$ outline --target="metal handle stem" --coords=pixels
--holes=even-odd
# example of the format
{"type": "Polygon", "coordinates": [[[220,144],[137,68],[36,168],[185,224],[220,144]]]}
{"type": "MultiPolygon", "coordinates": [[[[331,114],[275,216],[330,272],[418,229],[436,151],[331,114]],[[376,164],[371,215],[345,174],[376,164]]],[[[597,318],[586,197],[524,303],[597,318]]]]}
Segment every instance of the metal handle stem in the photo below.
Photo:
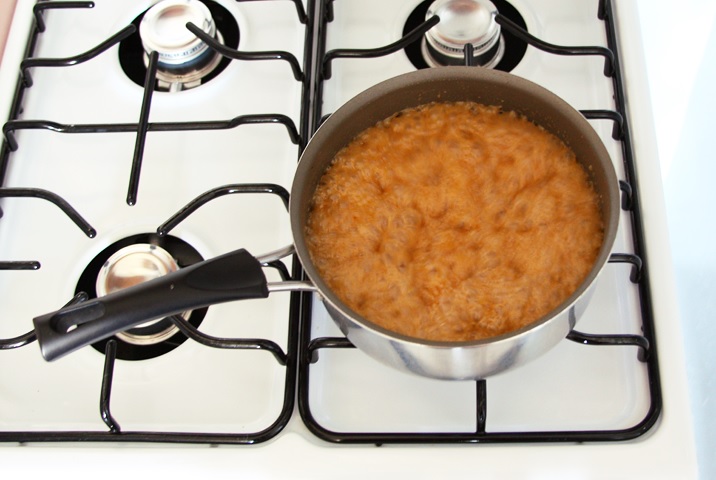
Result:
{"type": "Polygon", "coordinates": [[[290,245],[286,246],[279,249],[272,251],[260,256],[256,256],[256,259],[263,265],[279,260],[296,252],[293,244],[290,245]]]}
{"type": "Polygon", "coordinates": [[[296,291],[300,291],[319,292],[316,286],[308,282],[298,281],[287,281],[285,282],[268,282],[267,286],[269,293],[277,292],[296,291]]]}

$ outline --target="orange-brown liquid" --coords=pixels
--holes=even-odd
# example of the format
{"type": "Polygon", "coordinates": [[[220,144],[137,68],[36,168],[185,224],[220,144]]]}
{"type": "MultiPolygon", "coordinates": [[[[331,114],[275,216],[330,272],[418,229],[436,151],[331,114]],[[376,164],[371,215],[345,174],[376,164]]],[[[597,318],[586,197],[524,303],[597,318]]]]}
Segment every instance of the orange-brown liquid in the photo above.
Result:
{"type": "Polygon", "coordinates": [[[365,318],[388,329],[417,338],[447,341],[462,341],[486,338],[518,329],[549,313],[577,289],[593,265],[604,237],[597,196],[574,154],[558,138],[513,112],[469,102],[434,103],[401,112],[364,131],[339,152],[315,192],[306,232],[310,254],[321,276],[338,297],[365,318]]]}

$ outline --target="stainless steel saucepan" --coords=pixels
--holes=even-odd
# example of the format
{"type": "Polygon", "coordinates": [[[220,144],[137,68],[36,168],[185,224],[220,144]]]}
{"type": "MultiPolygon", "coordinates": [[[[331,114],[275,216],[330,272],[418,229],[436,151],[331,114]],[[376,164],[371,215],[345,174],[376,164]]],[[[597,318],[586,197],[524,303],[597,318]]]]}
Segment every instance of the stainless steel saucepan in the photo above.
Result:
{"type": "Polygon", "coordinates": [[[256,258],[244,250],[238,250],[185,268],[139,285],[35,318],[34,323],[43,356],[51,360],[147,321],[223,302],[268,296],[270,291],[295,289],[316,291],[340,329],[354,345],[369,355],[393,367],[428,377],[448,379],[475,379],[484,378],[529,361],[546,352],[566,337],[586,308],[598,277],[609,257],[618,226],[619,206],[618,182],[609,156],[599,137],[582,115],[557,96],[536,84],[511,74],[475,67],[444,67],[408,73],[385,81],[361,93],[332,114],[311,139],[300,159],[292,186],[289,209],[294,245],[275,253],[256,258]],[[312,262],[306,245],[305,228],[313,195],[319,180],[337,152],[351,141],[358,133],[401,110],[434,101],[474,101],[518,112],[557,136],[572,150],[587,172],[600,198],[604,240],[593,268],[576,291],[553,311],[519,330],[484,340],[461,342],[426,341],[401,335],[382,328],[348,308],[325,284],[312,262]],[[310,281],[268,284],[262,270],[262,265],[295,251],[310,281]]]}

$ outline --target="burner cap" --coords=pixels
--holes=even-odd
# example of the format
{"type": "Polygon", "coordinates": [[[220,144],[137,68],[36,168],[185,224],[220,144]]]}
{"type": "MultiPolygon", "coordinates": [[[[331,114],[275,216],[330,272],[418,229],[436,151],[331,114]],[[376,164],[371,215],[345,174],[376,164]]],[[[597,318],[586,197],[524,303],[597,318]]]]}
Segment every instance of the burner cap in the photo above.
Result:
{"type": "Polygon", "coordinates": [[[431,66],[450,65],[459,65],[464,63],[464,48],[468,43],[473,45],[475,63],[480,66],[491,67],[497,64],[502,57],[504,49],[500,26],[496,23],[494,18],[497,13],[495,5],[490,0],[437,0],[429,6],[426,16],[426,20],[435,15],[440,16],[440,22],[425,34],[424,53],[426,60],[431,66]]]}
{"type": "Polygon", "coordinates": [[[208,7],[199,0],[162,0],[147,10],[139,26],[139,32],[145,53],[145,63],[148,63],[148,55],[156,51],[158,55],[158,79],[170,85],[175,84],[174,90],[186,89],[198,85],[200,80],[211,72],[220,62],[221,56],[216,53],[205,43],[185,27],[190,22],[200,28],[208,35],[222,41],[208,7]]]}
{"type": "MultiPolygon", "coordinates": [[[[120,239],[109,245],[95,256],[87,265],[78,280],[75,290],[76,294],[82,292],[92,298],[108,294],[163,275],[204,260],[201,254],[185,241],[172,235],[160,236],[154,233],[140,233],[120,239]]],[[[135,361],[155,358],[170,352],[184,343],[189,337],[177,329],[169,317],[159,320],[131,328],[112,337],[92,344],[93,348],[102,354],[106,353],[107,341],[116,341],[116,359],[135,361]]],[[[193,327],[198,328],[202,323],[209,308],[200,308],[181,315],[193,327]]]]}
{"type": "Polygon", "coordinates": [[[159,57],[159,62],[167,66],[182,66],[195,60],[207,51],[208,46],[186,28],[186,24],[191,21],[209,35],[214,36],[217,31],[208,8],[202,3],[196,0],[163,0],[156,4],[147,11],[140,25],[140,34],[147,54],[157,50],[159,57]]]}
{"type": "MultiPolygon", "coordinates": [[[[97,276],[96,287],[97,296],[102,296],[160,277],[174,271],[178,270],[178,265],[175,259],[164,249],[155,245],[147,244],[133,244],[119,250],[109,257],[100,270],[97,276]]],[[[117,334],[118,338],[135,345],[149,345],[161,342],[174,335],[178,330],[171,322],[165,319],[160,319],[140,325],[134,328],[117,334]]],[[[186,312],[182,316],[187,319],[190,312],[186,312]]]]}

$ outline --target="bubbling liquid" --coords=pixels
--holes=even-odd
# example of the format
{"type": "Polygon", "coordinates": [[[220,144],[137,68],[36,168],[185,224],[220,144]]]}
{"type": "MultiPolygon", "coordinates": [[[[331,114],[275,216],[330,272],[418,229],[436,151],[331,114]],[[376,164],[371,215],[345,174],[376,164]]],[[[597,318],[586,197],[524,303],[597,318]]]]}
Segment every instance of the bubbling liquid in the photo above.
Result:
{"type": "Polygon", "coordinates": [[[578,288],[593,267],[604,237],[598,198],[583,167],[577,161],[573,152],[558,138],[519,114],[472,102],[430,103],[402,111],[364,131],[338,153],[315,190],[306,230],[308,247],[313,262],[330,289],[350,308],[368,320],[387,329],[415,338],[442,341],[469,341],[488,338],[519,329],[552,312],[578,288]]]}

